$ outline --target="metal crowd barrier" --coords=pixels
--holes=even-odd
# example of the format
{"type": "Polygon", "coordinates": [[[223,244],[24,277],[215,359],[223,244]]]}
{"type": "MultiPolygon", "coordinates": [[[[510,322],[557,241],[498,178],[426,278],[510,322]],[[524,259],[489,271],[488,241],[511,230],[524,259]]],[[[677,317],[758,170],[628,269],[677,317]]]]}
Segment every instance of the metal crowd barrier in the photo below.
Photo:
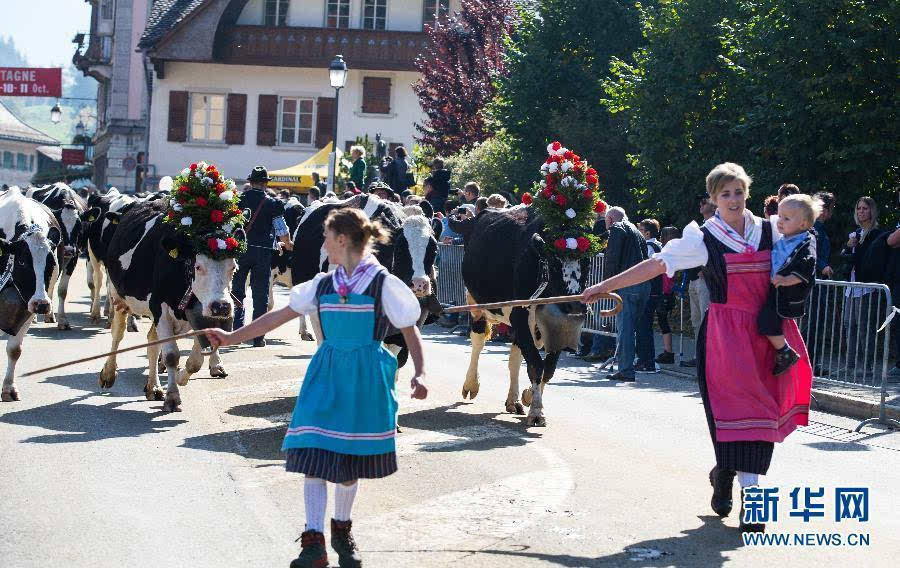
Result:
{"type": "Polygon", "coordinates": [[[857,433],[866,425],[878,423],[900,428],[900,422],[886,417],[886,404],[891,331],[891,324],[885,325],[883,330],[877,331],[894,309],[890,289],[884,284],[818,280],[807,302],[806,316],[797,322],[814,368],[815,382],[881,391],[879,416],[862,421],[856,428],[857,433]]]}
{"type": "MultiPolygon", "coordinates": [[[[856,430],[874,422],[900,428],[900,422],[886,417],[885,407],[890,353],[891,325],[886,325],[882,331],[875,332],[892,312],[893,303],[889,287],[883,284],[856,283],[818,280],[809,298],[805,316],[797,322],[814,368],[815,382],[881,391],[880,416],[860,422],[856,430]]],[[[439,302],[443,305],[461,305],[465,303],[465,290],[461,273],[463,246],[439,244],[437,285],[439,302]]],[[[600,309],[612,308],[612,300],[601,300],[586,320],[583,332],[611,336],[616,336],[616,318],[601,318],[598,314],[600,309]]],[[[679,298],[679,326],[672,322],[673,333],[680,336],[680,350],[682,357],[684,337],[695,335],[696,329],[689,334],[685,330],[685,299],[679,298]]],[[[592,285],[603,280],[603,253],[592,258],[587,284],[592,285]]]]}

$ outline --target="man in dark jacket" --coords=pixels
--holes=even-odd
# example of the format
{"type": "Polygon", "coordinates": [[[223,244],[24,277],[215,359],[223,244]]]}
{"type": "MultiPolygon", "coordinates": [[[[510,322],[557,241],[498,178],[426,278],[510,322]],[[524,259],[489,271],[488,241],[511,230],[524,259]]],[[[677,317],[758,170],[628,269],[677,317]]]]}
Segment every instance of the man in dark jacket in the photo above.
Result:
{"type": "MultiPolygon", "coordinates": [[[[634,361],[636,350],[636,332],[639,319],[644,312],[650,293],[650,282],[645,282],[616,291],[623,299],[623,310],[616,316],[618,349],[618,371],[607,376],[609,380],[635,381],[634,361]]],[[[625,271],[648,258],[646,241],[637,228],[629,221],[622,207],[611,207],[606,214],[606,225],[609,230],[609,242],[604,260],[604,278],[608,279],[625,271]]]]}
{"type": "MultiPolygon", "coordinates": [[[[284,212],[284,204],[279,200],[267,196],[266,191],[270,179],[264,166],[256,166],[247,179],[251,187],[241,194],[239,207],[247,216],[245,227],[248,249],[238,260],[238,268],[233,276],[232,291],[238,301],[235,306],[234,329],[243,326],[245,313],[244,302],[248,274],[253,298],[253,320],[257,319],[266,313],[267,309],[272,255],[277,237],[288,251],[292,249],[289,232],[283,216],[284,212]]],[[[265,338],[261,336],[254,339],[254,347],[265,347],[265,338]]]]}
{"type": "Polygon", "coordinates": [[[444,168],[444,161],[440,158],[435,158],[431,165],[432,171],[431,175],[425,181],[425,185],[430,184],[432,191],[424,196],[432,205],[435,211],[443,211],[445,203],[449,196],[451,171],[444,168]]]}
{"type": "Polygon", "coordinates": [[[384,169],[384,181],[400,196],[401,200],[410,194],[408,188],[415,184],[409,183],[412,172],[412,167],[406,159],[407,155],[406,149],[401,146],[394,149],[395,157],[384,169]]]}

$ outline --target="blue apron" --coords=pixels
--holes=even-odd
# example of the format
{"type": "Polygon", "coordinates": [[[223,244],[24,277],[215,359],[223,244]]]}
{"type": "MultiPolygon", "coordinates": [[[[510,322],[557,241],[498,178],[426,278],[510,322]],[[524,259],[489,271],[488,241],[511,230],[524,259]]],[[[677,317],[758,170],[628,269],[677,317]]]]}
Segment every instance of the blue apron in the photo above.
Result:
{"type": "Polygon", "coordinates": [[[395,389],[397,359],[375,337],[376,322],[375,299],[369,295],[351,294],[343,304],[338,294],[330,293],[319,296],[319,314],[325,340],[313,357],[307,370],[281,450],[297,448],[317,448],[348,455],[373,455],[394,452],[398,405],[395,389]]]}

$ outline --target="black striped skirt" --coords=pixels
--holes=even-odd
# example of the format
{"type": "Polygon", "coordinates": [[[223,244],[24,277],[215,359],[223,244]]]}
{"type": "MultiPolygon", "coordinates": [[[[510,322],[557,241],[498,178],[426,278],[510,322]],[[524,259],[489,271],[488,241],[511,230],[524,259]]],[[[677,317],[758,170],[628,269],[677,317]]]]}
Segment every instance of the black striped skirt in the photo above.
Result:
{"type": "Polygon", "coordinates": [[[395,452],[373,455],[353,455],[339,453],[317,448],[293,448],[287,450],[286,471],[305,474],[310,477],[319,478],[335,483],[341,483],[358,479],[373,479],[387,477],[397,471],[397,461],[395,452]]]}
{"type": "Polygon", "coordinates": [[[715,453],[717,467],[722,470],[728,470],[765,475],[770,465],[774,449],[774,443],[767,441],[751,441],[717,442],[714,419],[711,409],[707,387],[705,372],[706,316],[705,315],[697,337],[696,350],[697,372],[700,392],[715,453]]]}

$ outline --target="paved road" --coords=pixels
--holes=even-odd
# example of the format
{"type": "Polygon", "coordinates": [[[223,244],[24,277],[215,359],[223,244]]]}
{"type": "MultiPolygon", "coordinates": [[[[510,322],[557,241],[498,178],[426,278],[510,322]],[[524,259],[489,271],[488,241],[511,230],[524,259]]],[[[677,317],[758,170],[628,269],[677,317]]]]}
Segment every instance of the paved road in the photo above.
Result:
{"type": "MultiPolygon", "coordinates": [[[[870,429],[856,435],[849,420],[814,412],[813,423],[778,446],[766,484],[780,488],[779,520],[771,532],[869,533],[870,547],[750,548],[741,545],[735,512],[722,522],[709,509],[710,488],[705,479],[713,458],[697,389],[689,379],[643,374],[634,385],[601,381],[592,367],[569,357],[545,395],[547,429],[526,429],[522,418],[502,413],[507,385],[505,348],[490,343],[482,360],[482,390],[473,403],[459,400],[469,349],[464,341],[433,327],[425,333],[431,396],[425,402],[408,399],[410,368],[401,372],[400,473],[382,481],[362,482],[355,511],[357,535],[369,567],[706,566],[761,566],[787,561],[793,566],[885,566],[894,564],[900,548],[900,473],[900,434],[870,429]],[[832,490],[840,485],[869,487],[870,521],[834,523],[832,490]],[[788,518],[793,486],[826,487],[826,520],[788,518]]],[[[60,372],[19,380],[22,402],[0,404],[0,566],[182,567],[285,566],[296,554],[304,520],[301,480],[283,471],[279,446],[313,344],[300,341],[292,324],[277,331],[266,349],[230,348],[222,356],[230,377],[212,380],[205,368],[182,392],[184,412],[164,415],[161,402],[146,402],[142,394],[146,357],[137,352],[121,357],[119,380],[109,392],[99,393],[97,378],[102,362],[85,363],[60,372]]],[[[70,288],[73,331],[60,332],[48,324],[35,324],[26,341],[21,371],[107,349],[108,331],[89,324],[82,264],[70,288]]],[[[141,342],[149,325],[145,319],[124,343],[141,342]]]]}

